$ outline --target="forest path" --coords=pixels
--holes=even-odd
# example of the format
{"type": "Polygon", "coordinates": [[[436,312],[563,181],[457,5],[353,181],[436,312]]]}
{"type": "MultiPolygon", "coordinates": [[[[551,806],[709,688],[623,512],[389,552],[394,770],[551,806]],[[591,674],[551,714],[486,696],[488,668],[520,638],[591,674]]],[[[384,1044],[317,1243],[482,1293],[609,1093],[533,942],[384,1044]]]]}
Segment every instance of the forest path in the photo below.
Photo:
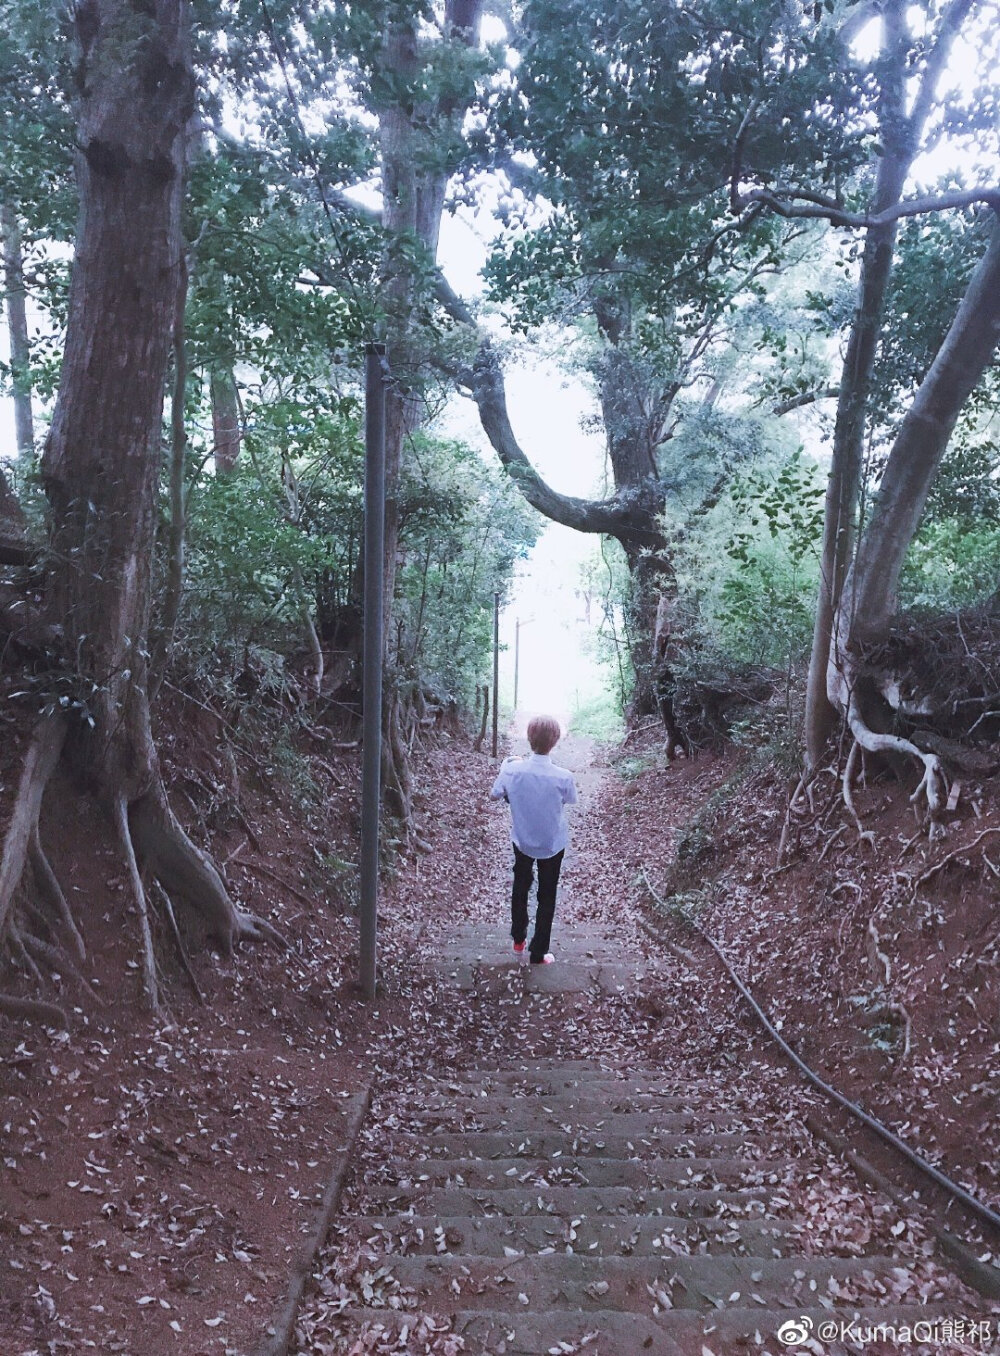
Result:
{"type": "MultiPolygon", "coordinates": [[[[706,1059],[689,1037],[700,1021],[698,976],[647,939],[629,910],[627,889],[608,853],[601,819],[625,812],[617,778],[598,767],[588,742],[567,740],[555,760],[574,767],[582,792],[553,931],[554,966],[527,967],[513,956],[508,933],[506,816],[484,803],[494,765],[445,754],[441,757],[436,854],[405,872],[386,949],[387,987],[399,983],[399,1014],[378,1055],[375,1098],[358,1146],[340,1218],[315,1274],[314,1290],[299,1318],[296,1351],[306,1356],[374,1353],[590,1354],[594,1356],[726,1356],[731,1352],[784,1350],[776,1333],[793,1320],[815,1353],[899,1349],[840,1337],[840,1324],[904,1324],[974,1314],[979,1306],[953,1277],[930,1260],[926,1239],[889,1204],[869,1194],[803,1127],[808,1099],[785,1069],[772,1063],[737,1019],[706,1059]]],[[[923,1348],[944,1354],[978,1349],[945,1339],[923,1348]]]]}

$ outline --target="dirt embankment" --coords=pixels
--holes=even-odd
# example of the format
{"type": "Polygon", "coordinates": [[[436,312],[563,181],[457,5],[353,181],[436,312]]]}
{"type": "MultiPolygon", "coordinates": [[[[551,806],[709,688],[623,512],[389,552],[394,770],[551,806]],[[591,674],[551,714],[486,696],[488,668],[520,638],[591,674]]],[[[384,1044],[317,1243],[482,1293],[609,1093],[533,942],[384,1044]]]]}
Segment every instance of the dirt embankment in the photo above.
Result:
{"type": "MultiPolygon", "coordinates": [[[[618,755],[622,801],[605,823],[627,888],[651,902],[638,877],[644,866],[656,891],[691,912],[718,942],[791,1045],[822,1075],[995,1209],[1000,1196],[1000,785],[966,785],[942,832],[931,841],[915,824],[906,786],[887,779],[874,780],[854,794],[865,835],[862,839],[844,805],[840,780],[827,773],[814,787],[811,806],[793,819],[783,866],[776,867],[789,790],[786,781],[771,768],[709,755],[668,765],[652,736],[618,755]],[[666,829],[681,807],[685,827],[666,829]]],[[[740,1002],[689,927],[667,912],[668,935],[703,959],[719,1003],[740,1002]]]]}
{"type": "MultiPolygon", "coordinates": [[[[281,1294],[366,1084],[366,1053],[376,1024],[356,993],[357,919],[352,910],[359,774],[356,750],[336,748],[345,733],[300,729],[277,736],[211,712],[201,701],[172,694],[161,714],[159,738],[173,803],[195,840],[212,854],[236,900],[272,923],[292,944],[287,954],[271,944],[243,948],[230,963],[201,949],[205,939],[186,934],[192,969],[206,1001],[199,1003],[186,980],[165,921],[153,915],[167,1020],[154,1025],[140,1005],[140,928],[128,898],[126,867],[97,811],[61,815],[59,778],[48,789],[41,833],[88,948],[77,975],[54,963],[39,977],[6,973],[3,987],[53,1000],[71,1015],[69,1031],[56,1033],[29,1023],[0,1022],[0,1137],[2,1144],[0,1342],[4,1355],[163,1352],[192,1356],[253,1351],[281,1294]]],[[[8,704],[0,731],[0,834],[6,826],[30,721],[8,704]]]]}

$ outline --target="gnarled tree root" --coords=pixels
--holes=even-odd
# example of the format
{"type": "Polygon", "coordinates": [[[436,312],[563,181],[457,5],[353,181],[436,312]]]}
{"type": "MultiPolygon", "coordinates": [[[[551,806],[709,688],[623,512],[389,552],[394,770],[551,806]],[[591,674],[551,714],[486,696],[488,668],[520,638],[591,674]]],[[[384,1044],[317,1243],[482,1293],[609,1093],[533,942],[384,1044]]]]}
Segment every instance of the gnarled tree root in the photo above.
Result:
{"type": "MultiPolygon", "coordinates": [[[[112,801],[111,810],[118,842],[125,859],[139,922],[144,993],[150,1008],[159,1012],[159,987],[144,873],[162,889],[169,923],[179,947],[183,965],[197,995],[201,996],[183,948],[172,905],[174,897],[185,904],[202,922],[227,956],[238,940],[269,940],[287,949],[288,944],[275,927],[235,907],[217,870],[186,834],[171,811],[159,775],[154,775],[150,791],[129,806],[122,794],[112,801]]],[[[47,715],[38,723],[26,757],[0,859],[0,939],[39,985],[44,981],[37,960],[65,972],[96,998],[70,956],[86,959],[85,943],[43,848],[39,832],[39,817],[46,786],[59,761],[67,735],[66,723],[59,715],[47,715]],[[30,872],[36,902],[27,904],[45,933],[54,922],[68,938],[69,948],[54,947],[19,927],[25,877],[30,872]]],[[[66,1024],[66,1015],[53,1005],[8,996],[0,1004],[0,1012],[66,1024]]]]}
{"type": "Polygon", "coordinates": [[[139,868],[129,826],[128,810],[124,798],[120,797],[114,805],[114,822],[128,870],[132,892],[139,920],[142,951],[143,992],[150,1011],[159,1014],[161,1010],[154,948],[146,893],[139,868]]]}
{"type": "Polygon", "coordinates": [[[37,821],[29,842],[29,859],[38,893],[50,912],[69,936],[78,959],[82,961],[86,959],[85,943],[73,917],[64,893],[43,849],[37,821]]]}
{"type": "Polygon", "coordinates": [[[45,788],[58,762],[66,736],[65,722],[58,715],[44,716],[36,729],[23,767],[11,818],[0,859],[0,942],[4,939],[9,928],[14,901],[31,849],[32,840],[36,832],[45,788]]]}
{"type": "Polygon", "coordinates": [[[187,835],[169,807],[161,784],[130,806],[128,812],[128,830],[137,859],[143,870],[156,879],[171,901],[181,902],[204,923],[209,934],[218,944],[224,955],[231,956],[235,943],[241,940],[270,940],[287,950],[289,944],[269,923],[235,907],[215,866],[187,835]]]}
{"type": "Polygon", "coordinates": [[[60,1028],[67,1028],[69,1023],[66,1013],[57,1005],[37,1000],[23,998],[12,995],[0,993],[0,1012],[15,1019],[25,1019],[60,1028]]]}
{"type": "Polygon", "coordinates": [[[154,888],[167,919],[173,940],[184,972],[195,996],[200,1005],[205,1006],[205,998],[194,974],[181,937],[172,903],[169,896],[158,882],[154,882],[154,888]]]}
{"type": "Polygon", "coordinates": [[[853,820],[857,831],[859,844],[866,841],[874,849],[874,834],[869,830],[865,830],[857,810],[853,795],[853,785],[861,755],[861,745],[856,738],[852,744],[844,770],[842,781],[843,797],[845,805],[853,820]]]}
{"type": "Polygon", "coordinates": [[[871,729],[860,713],[855,695],[851,694],[847,713],[848,723],[857,745],[874,754],[905,754],[923,764],[924,771],[920,783],[909,798],[919,822],[928,823],[930,836],[934,836],[935,828],[948,802],[949,788],[941,760],[936,754],[922,751],[915,743],[901,736],[879,733],[871,729]],[[926,815],[921,815],[921,801],[926,805],[926,815]]]}

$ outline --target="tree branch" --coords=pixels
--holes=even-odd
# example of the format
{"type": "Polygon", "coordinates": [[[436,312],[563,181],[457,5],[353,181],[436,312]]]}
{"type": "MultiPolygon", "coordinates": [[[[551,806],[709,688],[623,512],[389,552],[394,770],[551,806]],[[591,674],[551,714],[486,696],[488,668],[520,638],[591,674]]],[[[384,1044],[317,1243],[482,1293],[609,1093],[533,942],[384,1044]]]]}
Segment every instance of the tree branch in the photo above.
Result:
{"type": "Polygon", "coordinates": [[[635,545],[657,549],[662,545],[658,533],[650,530],[647,500],[663,498],[660,487],[650,480],[645,487],[635,487],[602,501],[580,499],[554,491],[539,475],[518,443],[511,427],[507,410],[505,386],[499,361],[489,341],[484,338],[471,369],[464,374],[464,381],[478,407],[483,427],[502,464],[525,499],[547,518],[582,532],[607,534],[635,545]]]}
{"type": "Polygon", "coordinates": [[[819,389],[801,393],[777,404],[772,407],[772,413],[777,416],[781,416],[802,407],[823,399],[834,399],[839,397],[840,391],[839,386],[828,386],[819,389]]]}
{"type": "Polygon", "coordinates": [[[758,189],[746,193],[741,201],[760,203],[786,219],[812,219],[827,220],[833,225],[853,229],[869,229],[881,227],[902,219],[933,212],[962,209],[981,203],[1000,212],[1000,186],[976,188],[937,196],[927,195],[899,202],[884,211],[875,214],[847,212],[833,201],[804,189],[792,189],[777,191],[758,189]]]}

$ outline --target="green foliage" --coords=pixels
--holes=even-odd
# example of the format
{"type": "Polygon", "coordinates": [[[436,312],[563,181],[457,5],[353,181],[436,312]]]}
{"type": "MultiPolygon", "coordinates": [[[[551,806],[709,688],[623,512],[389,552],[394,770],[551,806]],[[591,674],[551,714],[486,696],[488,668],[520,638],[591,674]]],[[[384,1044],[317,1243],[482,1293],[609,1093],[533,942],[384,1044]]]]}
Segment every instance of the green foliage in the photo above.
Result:
{"type": "Polygon", "coordinates": [[[506,477],[460,443],[437,441],[422,435],[413,438],[400,489],[400,535],[407,551],[398,579],[396,663],[403,672],[417,674],[441,696],[471,706],[474,688],[487,670],[492,637],[493,593],[510,579],[516,560],[524,556],[537,539],[538,519],[506,477]]]}
{"type": "Polygon", "coordinates": [[[702,618],[737,662],[781,666],[808,651],[812,629],[811,607],[817,576],[817,556],[823,521],[823,485],[816,465],[797,452],[773,470],[756,469],[738,477],[716,512],[716,528],[728,522],[722,544],[727,565],[715,559],[708,579],[693,550],[688,556],[694,566],[692,581],[701,606],[702,618]]]}
{"type": "MultiPolygon", "coordinates": [[[[363,511],[363,452],[356,406],[311,389],[308,403],[286,397],[251,405],[252,427],[246,438],[246,454],[228,475],[201,477],[191,490],[187,585],[181,629],[179,663],[210,681],[229,686],[250,672],[259,691],[278,694],[286,679],[281,656],[305,650],[305,616],[315,615],[322,645],[335,650],[357,642],[360,619],[359,574],[363,511]]],[[[538,521],[504,477],[462,444],[416,437],[399,492],[401,564],[397,577],[392,655],[398,679],[432,687],[441,697],[466,702],[487,667],[492,635],[493,590],[506,586],[515,562],[534,543],[538,521]]]]}
{"type": "Polygon", "coordinates": [[[612,692],[606,692],[582,705],[573,713],[569,725],[570,733],[590,738],[599,743],[618,743],[624,734],[624,724],[621,705],[612,692]]]}
{"type": "Polygon", "coordinates": [[[953,517],[926,523],[919,531],[912,542],[901,573],[899,590],[901,606],[947,610],[969,607],[996,593],[1000,579],[1000,523],[988,521],[975,525],[965,518],[953,517]]]}

